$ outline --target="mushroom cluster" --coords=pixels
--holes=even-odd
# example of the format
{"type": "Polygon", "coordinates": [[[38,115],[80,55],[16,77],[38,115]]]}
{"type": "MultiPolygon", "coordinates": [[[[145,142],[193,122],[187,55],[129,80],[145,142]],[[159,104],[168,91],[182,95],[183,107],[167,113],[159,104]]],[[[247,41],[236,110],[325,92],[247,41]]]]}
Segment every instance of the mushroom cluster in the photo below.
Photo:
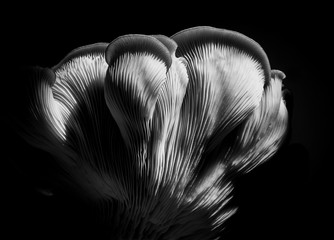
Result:
{"type": "Polygon", "coordinates": [[[232,190],[231,177],[251,170],[271,157],[282,144],[287,131],[288,115],[282,92],[283,71],[271,70],[267,56],[258,43],[238,32],[210,27],[196,27],[181,31],[172,36],[135,34],[118,37],[110,43],[99,43],[78,48],[69,53],[60,63],[51,68],[34,67],[27,69],[20,87],[21,109],[15,111],[14,118],[20,133],[29,143],[52,154],[53,160],[62,171],[58,179],[64,187],[88,201],[100,206],[102,218],[109,222],[111,236],[117,239],[212,239],[219,236],[225,222],[236,210],[227,206],[232,190]]]}

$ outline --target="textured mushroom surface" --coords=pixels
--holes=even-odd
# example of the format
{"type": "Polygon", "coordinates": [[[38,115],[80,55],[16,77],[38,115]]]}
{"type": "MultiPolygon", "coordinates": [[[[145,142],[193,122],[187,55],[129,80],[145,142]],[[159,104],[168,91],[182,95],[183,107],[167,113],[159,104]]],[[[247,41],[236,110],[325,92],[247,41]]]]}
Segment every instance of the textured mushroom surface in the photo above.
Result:
{"type": "Polygon", "coordinates": [[[110,235],[115,239],[213,239],[220,237],[225,221],[237,210],[228,206],[233,186],[231,180],[236,175],[246,173],[273,156],[282,144],[287,131],[288,115],[282,92],[283,72],[271,69],[266,53],[255,41],[237,32],[209,27],[196,27],[181,31],[172,36],[132,34],[118,37],[110,43],[98,43],[73,50],[58,64],[50,68],[34,67],[26,70],[20,96],[25,104],[14,112],[15,123],[21,135],[31,144],[52,154],[54,163],[63,171],[57,179],[66,189],[99,207],[101,217],[110,227],[110,235]]]}

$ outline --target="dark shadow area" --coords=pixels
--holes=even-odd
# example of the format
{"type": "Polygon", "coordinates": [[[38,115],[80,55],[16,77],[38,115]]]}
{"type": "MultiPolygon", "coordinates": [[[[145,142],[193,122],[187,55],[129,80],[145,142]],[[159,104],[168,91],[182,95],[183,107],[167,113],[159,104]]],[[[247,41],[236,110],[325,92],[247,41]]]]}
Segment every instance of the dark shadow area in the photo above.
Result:
{"type": "Polygon", "coordinates": [[[311,234],[307,231],[311,225],[310,219],[311,213],[311,199],[309,193],[310,182],[307,165],[304,163],[309,161],[309,156],[307,150],[301,144],[291,144],[281,149],[271,160],[249,173],[235,179],[234,184],[234,197],[232,201],[234,205],[239,206],[237,213],[231,218],[223,235],[225,239],[242,239],[246,238],[253,239],[303,239],[311,234]]]}

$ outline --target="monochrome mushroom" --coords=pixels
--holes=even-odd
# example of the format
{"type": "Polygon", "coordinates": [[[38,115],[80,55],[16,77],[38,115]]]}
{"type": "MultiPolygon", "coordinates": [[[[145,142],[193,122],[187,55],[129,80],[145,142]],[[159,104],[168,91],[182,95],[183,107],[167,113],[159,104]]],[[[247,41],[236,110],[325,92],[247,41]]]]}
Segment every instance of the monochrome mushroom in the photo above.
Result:
{"type": "Polygon", "coordinates": [[[115,239],[215,239],[219,237],[226,221],[237,209],[227,206],[233,187],[231,179],[239,174],[246,173],[273,156],[282,144],[288,128],[288,114],[282,92],[283,71],[271,70],[267,55],[257,42],[237,32],[209,27],[196,27],[181,31],[172,36],[132,34],[118,37],[110,43],[99,43],[78,48],[69,53],[60,63],[51,68],[33,67],[26,70],[20,89],[20,97],[23,103],[13,114],[18,131],[31,145],[51,153],[54,162],[62,171],[57,180],[74,194],[99,207],[101,218],[110,225],[110,235],[115,239]]]}

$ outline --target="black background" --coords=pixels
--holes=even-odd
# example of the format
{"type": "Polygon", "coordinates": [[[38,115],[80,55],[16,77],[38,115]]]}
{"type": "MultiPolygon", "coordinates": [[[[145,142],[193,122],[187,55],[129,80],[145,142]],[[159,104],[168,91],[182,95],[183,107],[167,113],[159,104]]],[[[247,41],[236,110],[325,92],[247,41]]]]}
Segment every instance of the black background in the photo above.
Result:
{"type": "MultiPolygon", "coordinates": [[[[289,102],[292,119],[291,135],[288,142],[275,157],[250,173],[235,180],[234,198],[232,204],[238,207],[238,211],[227,223],[222,239],[242,239],[246,237],[250,239],[301,239],[312,236],[316,239],[321,239],[327,235],[329,214],[330,172],[329,164],[333,120],[330,114],[332,107],[332,97],[330,60],[326,58],[330,50],[330,38],[328,24],[324,11],[310,6],[307,11],[300,8],[287,11],[291,6],[276,7],[243,13],[236,8],[211,6],[207,9],[199,7],[197,11],[190,10],[184,11],[172,4],[160,3],[166,11],[147,9],[143,11],[133,6],[133,10],[129,12],[129,6],[95,6],[84,11],[66,5],[37,8],[38,6],[20,6],[20,12],[16,8],[10,9],[12,14],[3,20],[4,26],[3,46],[6,60],[4,81],[14,81],[16,67],[26,65],[35,65],[50,67],[59,62],[68,52],[77,47],[97,42],[110,42],[117,36],[131,33],[171,35],[188,27],[206,25],[238,31],[252,38],[260,44],[268,55],[272,69],[282,70],[287,76],[283,84],[291,91],[293,101],[289,102]]],[[[82,205],[64,195],[57,195],[48,198],[35,191],[31,184],[43,178],[28,176],[17,171],[10,163],[15,159],[19,159],[29,166],[31,162],[36,161],[41,164],[48,155],[31,148],[13,134],[5,121],[2,135],[5,143],[1,165],[1,174],[3,178],[2,197],[4,201],[1,217],[5,224],[4,239],[20,239],[24,238],[41,239],[99,239],[98,232],[102,231],[93,221],[90,214],[86,214],[82,205]]],[[[15,89],[8,89],[6,83],[2,89],[3,105],[15,100],[15,89]]]]}

